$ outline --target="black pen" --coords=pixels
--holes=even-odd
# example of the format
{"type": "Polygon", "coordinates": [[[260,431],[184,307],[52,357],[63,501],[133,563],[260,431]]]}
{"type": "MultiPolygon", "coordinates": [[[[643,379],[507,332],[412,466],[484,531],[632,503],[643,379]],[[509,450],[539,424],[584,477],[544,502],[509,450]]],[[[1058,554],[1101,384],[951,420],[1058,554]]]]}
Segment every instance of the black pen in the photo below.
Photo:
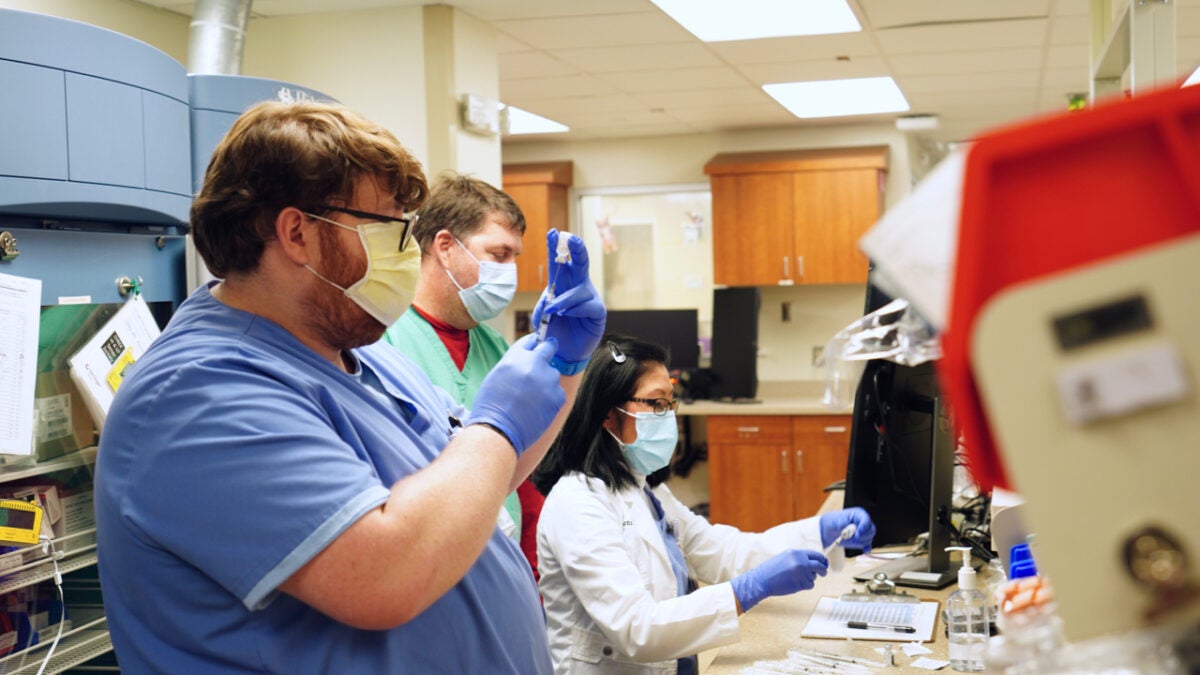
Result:
{"type": "Polygon", "coordinates": [[[847,628],[868,630],[869,629],[880,630],[888,630],[905,633],[915,633],[916,629],[911,626],[895,624],[872,623],[868,622],[852,621],[847,621],[847,628]]]}

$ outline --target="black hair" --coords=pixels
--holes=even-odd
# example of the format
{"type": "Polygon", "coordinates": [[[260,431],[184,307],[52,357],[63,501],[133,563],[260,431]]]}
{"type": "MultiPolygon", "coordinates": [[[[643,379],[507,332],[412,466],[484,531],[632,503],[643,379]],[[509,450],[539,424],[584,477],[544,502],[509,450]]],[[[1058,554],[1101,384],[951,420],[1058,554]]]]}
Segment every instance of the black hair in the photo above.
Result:
{"type": "Polygon", "coordinates": [[[575,471],[600,479],[613,492],[637,484],[622,455],[618,442],[602,427],[612,409],[625,403],[634,395],[639,379],[652,364],[668,365],[667,351],[657,344],[621,335],[607,335],[593,353],[584,374],[573,405],[560,432],[530,479],[541,494],[547,494],[563,474],[575,471]]]}

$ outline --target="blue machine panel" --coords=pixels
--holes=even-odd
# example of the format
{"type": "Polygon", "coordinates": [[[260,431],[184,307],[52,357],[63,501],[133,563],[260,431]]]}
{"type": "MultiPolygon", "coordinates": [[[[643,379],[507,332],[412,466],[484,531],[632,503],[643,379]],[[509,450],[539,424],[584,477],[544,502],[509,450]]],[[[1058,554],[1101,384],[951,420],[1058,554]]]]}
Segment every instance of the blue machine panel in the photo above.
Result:
{"type": "Polygon", "coordinates": [[[142,91],[145,125],[144,130],[146,179],[146,189],[188,195],[191,191],[191,179],[190,162],[180,162],[177,158],[190,156],[190,128],[187,105],[177,100],[148,91],[142,91]]]}
{"type": "Polygon", "coordinates": [[[193,189],[198,192],[213,151],[240,114],[256,103],[272,100],[297,100],[301,99],[331,101],[335,100],[316,90],[277,80],[231,75],[189,74],[189,106],[191,110],[193,181],[193,189]]]}
{"type": "Polygon", "coordinates": [[[0,230],[7,230],[15,236],[20,255],[13,260],[0,263],[0,273],[42,279],[42,305],[59,304],[60,299],[90,296],[93,303],[114,303],[123,301],[117,286],[117,278],[142,278],[142,295],[149,301],[179,302],[185,296],[184,263],[185,239],[181,236],[156,237],[137,234],[18,229],[8,229],[0,216],[0,230]]]}
{"type": "Polygon", "coordinates": [[[146,150],[142,131],[144,124],[140,89],[128,85],[67,72],[67,130],[70,166],[70,180],[138,188],[145,188],[145,162],[146,150]]]}
{"type": "Polygon", "coordinates": [[[56,180],[67,180],[67,144],[63,129],[67,126],[64,99],[64,74],[58,70],[8,61],[0,61],[0,92],[20,92],[20,98],[6,98],[11,103],[0,107],[0,129],[9,129],[12,133],[0,133],[0,175],[17,175],[56,180]]]}
{"type": "Polygon", "coordinates": [[[191,166],[186,72],[182,65],[161,51],[129,37],[94,26],[30,12],[0,9],[0,89],[7,104],[0,112],[0,214],[56,220],[65,219],[181,226],[186,222],[191,199],[191,166]]]}

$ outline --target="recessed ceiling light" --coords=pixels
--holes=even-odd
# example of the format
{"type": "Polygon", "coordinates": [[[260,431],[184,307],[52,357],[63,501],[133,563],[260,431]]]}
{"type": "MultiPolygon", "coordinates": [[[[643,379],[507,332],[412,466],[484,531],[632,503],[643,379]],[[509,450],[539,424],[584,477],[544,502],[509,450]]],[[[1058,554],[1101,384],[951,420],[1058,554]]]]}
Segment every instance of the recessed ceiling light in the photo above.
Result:
{"type": "Polygon", "coordinates": [[[553,133],[567,132],[571,129],[567,126],[549,119],[510,105],[501,104],[503,116],[506,120],[504,127],[506,135],[553,133]]]}
{"type": "Polygon", "coordinates": [[[764,90],[797,117],[810,118],[872,114],[908,111],[910,107],[899,88],[891,77],[867,78],[781,83],[763,85],[764,90]]]}
{"type": "Polygon", "coordinates": [[[861,31],[861,26],[846,0],[741,0],[735,3],[728,0],[650,0],[687,30],[703,41],[710,42],[757,39],[762,38],[854,32],[861,31]]]}

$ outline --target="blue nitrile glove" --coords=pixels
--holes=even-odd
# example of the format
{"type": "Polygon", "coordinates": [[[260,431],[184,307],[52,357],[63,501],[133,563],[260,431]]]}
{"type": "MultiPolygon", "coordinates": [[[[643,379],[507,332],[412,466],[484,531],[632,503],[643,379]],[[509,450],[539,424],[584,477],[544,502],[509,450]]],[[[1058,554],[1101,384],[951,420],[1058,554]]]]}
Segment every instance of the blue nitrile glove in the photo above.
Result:
{"type": "Polygon", "coordinates": [[[606,320],[606,309],[589,276],[589,259],[586,247],[580,237],[569,237],[570,262],[564,263],[554,262],[560,234],[555,228],[547,233],[550,274],[548,279],[554,283],[552,300],[549,285],[532,312],[531,321],[535,327],[540,325],[544,315],[550,318],[546,335],[557,340],[559,348],[551,364],[563,374],[572,375],[582,371],[603,334],[606,320]]]}
{"type": "Polygon", "coordinates": [[[876,528],[865,509],[857,507],[827,513],[820,516],[819,523],[823,548],[827,547],[835,541],[845,527],[850,524],[854,524],[857,528],[855,534],[840,545],[845,548],[857,548],[869,553],[871,549],[871,544],[876,532],[876,528]]]}
{"type": "Polygon", "coordinates": [[[565,394],[558,381],[559,373],[549,364],[557,345],[552,338],[539,345],[534,334],[530,334],[515,342],[485,378],[477,391],[466,425],[477,424],[491,425],[507,437],[519,455],[543,434],[565,402],[565,394]]]}
{"type": "Polygon", "coordinates": [[[792,549],[776,555],[750,571],[733,578],[731,582],[736,597],[743,611],[747,611],[767,597],[791,594],[803,590],[813,589],[817,576],[823,576],[827,573],[828,563],[824,555],[816,551],[797,549],[792,549]]]}

